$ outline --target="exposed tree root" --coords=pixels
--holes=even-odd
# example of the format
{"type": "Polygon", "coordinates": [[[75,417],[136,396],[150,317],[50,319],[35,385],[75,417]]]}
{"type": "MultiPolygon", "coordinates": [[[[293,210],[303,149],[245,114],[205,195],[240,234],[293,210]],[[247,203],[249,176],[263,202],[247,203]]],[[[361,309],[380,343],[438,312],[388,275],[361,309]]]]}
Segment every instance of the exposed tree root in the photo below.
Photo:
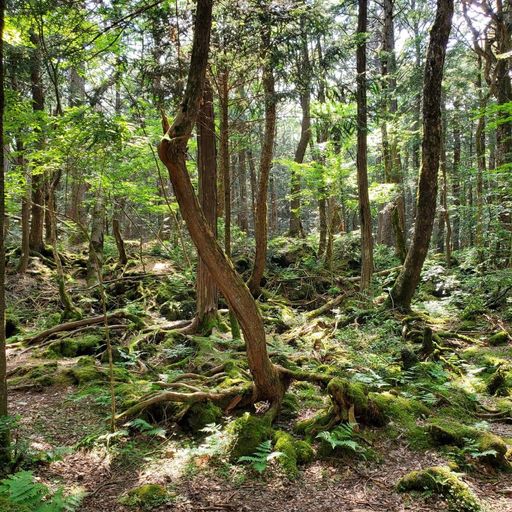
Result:
{"type": "MultiPolygon", "coordinates": [[[[32,345],[40,343],[52,337],[61,332],[74,331],[82,327],[95,325],[103,323],[105,319],[103,315],[99,315],[99,316],[78,320],[57,325],[34,336],[26,339],[23,341],[28,345],[32,345]]],[[[107,320],[109,323],[113,320],[125,319],[134,320],[139,323],[141,322],[140,318],[133,315],[125,311],[121,310],[107,315],[107,320]]]]}

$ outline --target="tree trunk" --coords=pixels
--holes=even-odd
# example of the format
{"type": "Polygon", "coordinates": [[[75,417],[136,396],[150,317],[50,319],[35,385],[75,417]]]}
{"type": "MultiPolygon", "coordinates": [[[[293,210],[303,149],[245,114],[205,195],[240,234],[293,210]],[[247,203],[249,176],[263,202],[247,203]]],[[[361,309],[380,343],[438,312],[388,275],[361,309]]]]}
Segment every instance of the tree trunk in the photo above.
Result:
{"type": "Polygon", "coordinates": [[[0,470],[7,470],[10,459],[10,433],[7,427],[8,423],[7,378],[6,353],[6,335],[5,326],[6,322],[5,275],[5,240],[4,236],[5,228],[5,176],[4,133],[4,121],[3,121],[5,106],[4,89],[4,51],[3,40],[5,8],[5,0],[0,0],[0,236],[0,353],[0,419],[5,420],[5,425],[0,431],[0,470]]]}
{"type": "MultiPolygon", "coordinates": [[[[214,237],[217,238],[217,158],[215,128],[215,118],[213,102],[213,92],[209,82],[205,81],[203,96],[197,120],[198,144],[199,202],[205,217],[206,222],[214,237]]],[[[204,335],[209,335],[217,318],[218,298],[218,289],[203,259],[199,258],[196,283],[197,297],[197,305],[196,318],[194,322],[196,331],[204,335]]]]}
{"type": "Polygon", "coordinates": [[[265,12],[265,24],[262,28],[262,44],[265,54],[265,61],[263,71],[263,87],[265,98],[265,128],[260,163],[259,182],[256,206],[255,233],[256,250],[253,270],[248,285],[253,295],[259,295],[260,287],[265,268],[267,249],[267,202],[269,178],[272,165],[273,153],[276,125],[276,110],[275,81],[272,62],[270,60],[271,38],[271,30],[269,14],[265,12]]]}
{"type": "Polygon", "coordinates": [[[116,245],[118,252],[118,259],[120,265],[125,266],[128,262],[128,258],[126,252],[124,241],[121,230],[121,216],[124,209],[124,200],[120,199],[118,204],[114,204],[114,210],[112,216],[112,230],[115,240],[116,245]]]}
{"type": "MultiPolygon", "coordinates": [[[[302,112],[301,133],[295,154],[294,161],[299,164],[303,163],[305,155],[311,136],[311,116],[310,112],[311,78],[311,67],[309,58],[307,36],[301,20],[302,35],[301,33],[301,50],[300,61],[298,66],[299,74],[300,103],[302,112]]],[[[301,200],[300,196],[301,190],[301,181],[300,176],[292,169],[290,193],[291,191],[289,234],[292,237],[305,237],[300,214],[301,200]]]]}
{"type": "Polygon", "coordinates": [[[257,179],[255,163],[253,154],[251,150],[247,150],[247,154],[250,174],[251,196],[251,214],[253,230],[255,233],[256,225],[256,206],[257,184],[257,179]]]}
{"type": "Polygon", "coordinates": [[[460,249],[460,222],[461,216],[460,207],[461,203],[460,198],[461,194],[460,177],[461,142],[460,123],[457,114],[460,108],[459,102],[455,100],[454,105],[455,117],[454,117],[453,140],[453,156],[452,179],[452,189],[454,210],[453,215],[453,248],[455,251],[460,249]]]}
{"type": "Polygon", "coordinates": [[[367,14],[367,0],[359,0],[358,27],[358,36],[362,38],[357,47],[357,154],[357,167],[359,210],[361,226],[361,261],[362,259],[360,289],[365,291],[369,288],[373,271],[373,246],[371,214],[368,191],[367,160],[367,108],[366,85],[366,48],[367,14]]]}
{"type": "Polygon", "coordinates": [[[390,292],[393,306],[403,310],[409,310],[412,298],[420,279],[421,272],[429,247],[435,217],[438,181],[437,177],[440,159],[441,143],[441,89],[447,45],[450,32],[453,13],[453,0],[437,0],[437,6],[436,17],[431,31],[425,69],[423,92],[423,122],[422,165],[419,182],[416,220],[413,238],[403,268],[390,292]]]}
{"type": "Polygon", "coordinates": [[[395,196],[390,207],[385,209],[383,215],[379,218],[385,223],[391,223],[396,253],[402,262],[405,260],[406,252],[405,227],[405,204],[403,194],[403,189],[400,169],[401,165],[397,134],[392,124],[388,131],[388,119],[390,115],[392,123],[397,121],[393,118],[397,115],[396,84],[396,68],[394,23],[393,18],[394,0],[384,0],[384,25],[381,63],[382,75],[384,83],[384,91],[382,133],[383,151],[385,178],[386,183],[396,184],[395,196]]]}
{"type": "Polygon", "coordinates": [[[249,366],[255,383],[255,399],[268,400],[276,404],[280,403],[284,390],[277,370],[268,357],[263,320],[251,293],[222,250],[208,224],[193,188],[186,166],[186,149],[198,112],[207,65],[212,15],[212,0],[198,0],[190,68],[184,99],[171,127],[164,120],[164,128],[166,133],[159,147],[159,155],[168,170],[182,214],[198,252],[240,323],[245,339],[249,366]]]}
{"type": "Polygon", "coordinates": [[[104,230],[105,223],[104,200],[104,194],[103,189],[99,188],[96,195],[95,202],[92,214],[90,238],[89,239],[89,250],[87,266],[87,282],[90,287],[98,282],[98,275],[102,272],[103,258],[104,230]]]}
{"type": "Polygon", "coordinates": [[[247,193],[247,173],[246,150],[242,148],[239,152],[238,156],[239,180],[239,188],[240,192],[239,199],[238,222],[241,231],[248,233],[248,216],[247,193]]]}
{"type": "MultiPolygon", "coordinates": [[[[44,210],[45,188],[45,179],[42,173],[33,174],[32,181],[32,212],[30,233],[29,237],[30,249],[37,252],[44,252],[43,232],[44,228],[44,210]]],[[[30,41],[34,47],[31,52],[30,65],[30,71],[32,98],[32,104],[34,112],[44,112],[44,95],[41,72],[41,56],[39,39],[32,30],[30,33],[30,41]]]]}
{"type": "Polygon", "coordinates": [[[21,240],[21,251],[20,258],[17,270],[20,274],[24,274],[27,270],[29,261],[30,249],[30,195],[30,173],[25,169],[24,151],[24,147],[19,137],[16,141],[16,147],[18,154],[17,161],[21,174],[26,178],[25,188],[22,199],[21,212],[21,229],[22,233],[21,240]]]}
{"type": "Polygon", "coordinates": [[[479,71],[477,77],[477,84],[480,111],[478,121],[475,138],[476,142],[477,174],[476,192],[477,196],[476,242],[476,244],[480,259],[484,258],[482,252],[483,246],[483,177],[486,172],[486,157],[485,153],[486,149],[485,131],[486,127],[485,116],[486,98],[482,91],[482,59],[479,55],[478,60],[479,71]]]}

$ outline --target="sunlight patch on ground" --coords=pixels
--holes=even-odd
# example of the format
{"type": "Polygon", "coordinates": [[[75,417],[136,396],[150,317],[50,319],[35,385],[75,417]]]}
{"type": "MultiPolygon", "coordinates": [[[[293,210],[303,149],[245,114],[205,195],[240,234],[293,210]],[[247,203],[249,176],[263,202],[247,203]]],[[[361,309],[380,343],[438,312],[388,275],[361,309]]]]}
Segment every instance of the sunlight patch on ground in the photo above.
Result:
{"type": "Polygon", "coordinates": [[[167,271],[171,271],[172,269],[172,265],[168,262],[156,262],[153,267],[152,271],[156,272],[157,273],[163,273],[167,271]]]}

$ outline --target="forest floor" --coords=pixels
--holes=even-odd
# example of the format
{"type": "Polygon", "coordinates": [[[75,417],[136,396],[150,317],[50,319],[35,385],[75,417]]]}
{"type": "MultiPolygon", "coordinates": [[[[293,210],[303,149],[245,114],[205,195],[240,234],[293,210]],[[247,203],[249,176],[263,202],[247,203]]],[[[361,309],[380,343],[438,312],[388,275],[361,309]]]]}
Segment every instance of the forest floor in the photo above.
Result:
{"type": "MultiPolygon", "coordinates": [[[[253,464],[242,463],[231,455],[233,443],[231,426],[242,411],[201,410],[169,403],[140,412],[140,419],[123,420],[114,434],[109,432],[110,396],[104,332],[101,325],[56,334],[30,344],[32,336],[62,322],[53,270],[35,257],[26,278],[9,275],[10,318],[16,318],[18,330],[9,338],[8,357],[10,414],[19,417],[15,435],[19,469],[28,469],[51,489],[63,488],[66,493],[83,493],[80,511],[285,511],[289,512],[483,510],[498,512],[512,511],[512,480],[509,461],[512,442],[512,405],[511,272],[477,265],[474,254],[460,254],[450,270],[439,255],[428,260],[412,315],[404,316],[384,307],[385,291],[397,273],[377,275],[375,291],[383,294],[372,302],[357,293],[353,277],[357,275],[356,240],[347,236],[335,244],[334,270],[321,269],[309,244],[281,239],[273,242],[266,286],[268,293],[261,303],[272,360],[311,372],[324,373],[360,385],[370,399],[386,404],[384,425],[360,425],[333,448],[329,438],[315,435],[298,426],[330,407],[327,391],[307,382],[294,382],[286,394],[283,410],[272,428],[308,441],[314,449],[308,461],[290,469],[277,454],[259,475],[253,464]],[[446,465],[476,495],[480,509],[461,504],[439,486],[413,493],[398,492],[397,484],[408,472],[446,465]],[[321,315],[307,314],[342,294],[344,299],[321,315]],[[425,353],[425,336],[434,332],[434,350],[425,353]]],[[[168,258],[158,245],[146,246],[143,263],[132,260],[129,268],[117,269],[112,261],[105,281],[109,311],[128,311],[128,318],[114,321],[113,333],[116,409],[120,413],[149,393],[159,390],[162,382],[177,382],[184,374],[222,368],[213,387],[217,389],[249,380],[242,343],[231,338],[224,309],[219,326],[208,338],[175,332],[176,322],[193,316],[195,299],[192,272],[168,258]]],[[[97,289],[85,286],[83,260],[73,254],[66,260],[70,291],[87,318],[101,312],[97,289]]],[[[377,253],[377,271],[393,268],[398,264],[384,248],[377,253]]],[[[240,273],[248,270],[245,254],[234,257],[240,273]]]]}

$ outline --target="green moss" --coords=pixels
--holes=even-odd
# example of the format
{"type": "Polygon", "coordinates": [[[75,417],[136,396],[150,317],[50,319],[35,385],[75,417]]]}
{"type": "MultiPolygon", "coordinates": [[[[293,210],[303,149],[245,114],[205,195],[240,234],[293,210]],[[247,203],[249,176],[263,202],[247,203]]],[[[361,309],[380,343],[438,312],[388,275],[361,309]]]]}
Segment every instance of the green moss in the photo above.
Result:
{"type": "Polygon", "coordinates": [[[31,367],[22,368],[16,376],[9,380],[9,383],[14,386],[23,386],[46,387],[59,384],[68,385],[71,383],[66,371],[61,370],[57,362],[50,363],[46,363],[31,367]]]}
{"type": "Polygon", "coordinates": [[[419,471],[414,471],[401,478],[397,485],[397,490],[400,492],[417,491],[422,492],[429,491],[440,495],[448,501],[451,510],[455,512],[480,512],[482,507],[478,499],[468,486],[446,467],[432,467],[427,469],[419,471]]]}
{"type": "Polygon", "coordinates": [[[291,393],[286,393],[284,396],[280,413],[282,417],[288,418],[295,417],[300,409],[300,405],[297,396],[291,393]]]}
{"type": "Polygon", "coordinates": [[[424,404],[419,401],[399,396],[394,395],[388,392],[381,393],[371,393],[370,398],[376,405],[380,412],[389,424],[390,430],[398,435],[404,433],[413,447],[418,448],[422,448],[427,445],[425,433],[423,428],[417,424],[417,420],[430,415],[430,410],[424,404]]]}
{"type": "Polygon", "coordinates": [[[30,507],[22,505],[18,503],[15,504],[6,497],[0,496],[0,510],[3,512],[32,512],[33,509],[30,507]]]}
{"type": "Polygon", "coordinates": [[[71,338],[63,338],[50,344],[47,350],[47,355],[51,357],[73,357],[85,355],[91,355],[96,353],[103,342],[102,336],[95,334],[85,334],[80,336],[76,336],[71,338]]]}
{"type": "Polygon", "coordinates": [[[497,396],[508,396],[512,387],[512,371],[504,367],[499,367],[490,377],[487,383],[486,387],[487,391],[490,395],[497,396]]]}
{"type": "Polygon", "coordinates": [[[427,426],[427,430],[433,443],[437,445],[450,445],[459,447],[463,447],[467,444],[469,440],[473,440],[477,445],[479,453],[490,451],[495,452],[478,458],[483,462],[502,469],[510,469],[510,464],[507,459],[507,445],[499,436],[453,421],[441,419],[437,419],[431,420],[427,426]]]}
{"type": "Polygon", "coordinates": [[[272,432],[271,419],[268,415],[262,416],[256,416],[245,413],[230,423],[227,427],[227,431],[232,437],[232,441],[230,453],[233,460],[238,460],[239,456],[252,455],[256,449],[262,442],[272,438],[272,432]]]}
{"type": "Polygon", "coordinates": [[[314,451],[310,443],[304,440],[296,440],[295,443],[295,448],[297,456],[297,462],[300,464],[304,464],[312,461],[314,457],[314,451]]]}
{"type": "Polygon", "coordinates": [[[294,437],[283,431],[276,431],[274,435],[274,451],[283,453],[283,456],[279,457],[278,462],[288,477],[293,479],[297,477],[298,473],[297,463],[298,459],[294,437]]]}
{"type": "Polygon", "coordinates": [[[505,345],[507,344],[509,340],[509,336],[507,332],[505,331],[499,331],[491,336],[489,339],[489,345],[492,346],[498,346],[505,345]]]}
{"type": "Polygon", "coordinates": [[[121,498],[121,503],[132,507],[138,507],[144,510],[150,510],[170,502],[172,497],[163,486],[156,484],[145,484],[130,490],[127,495],[121,498]]]}
{"type": "Polygon", "coordinates": [[[207,425],[217,423],[222,418],[223,414],[222,409],[208,400],[205,402],[198,402],[192,405],[188,411],[184,419],[190,429],[195,432],[199,431],[207,425]]]}

